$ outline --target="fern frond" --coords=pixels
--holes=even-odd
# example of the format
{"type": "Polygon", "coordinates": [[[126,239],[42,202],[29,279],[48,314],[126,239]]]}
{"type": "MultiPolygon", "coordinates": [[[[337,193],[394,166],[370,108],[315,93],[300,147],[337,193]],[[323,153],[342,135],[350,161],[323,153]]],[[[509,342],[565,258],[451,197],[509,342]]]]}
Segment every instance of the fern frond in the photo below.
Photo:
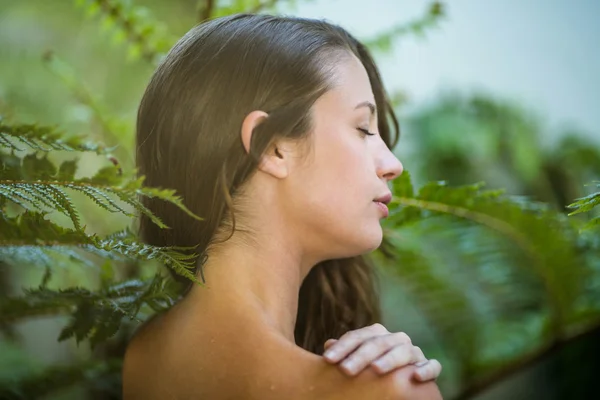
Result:
{"type": "MultiPolygon", "coordinates": [[[[521,200],[513,201],[510,197],[502,196],[500,191],[483,191],[480,184],[451,188],[443,182],[431,182],[422,187],[417,195],[411,196],[412,188],[409,175],[397,181],[393,203],[404,207],[391,213],[390,218],[385,223],[389,229],[399,230],[444,215],[452,216],[486,228],[515,243],[529,262],[521,264],[537,277],[538,281],[544,288],[544,299],[551,314],[549,330],[555,335],[560,336],[561,331],[574,316],[574,309],[586,281],[587,273],[585,269],[581,269],[578,274],[573,274],[565,265],[581,265],[583,262],[575,245],[577,233],[575,228],[564,216],[545,207],[524,206],[521,200]]],[[[386,252],[388,256],[398,249],[394,247],[386,252]]]]}
{"type": "Polygon", "coordinates": [[[134,241],[133,237],[130,239],[121,239],[117,240],[111,239],[95,239],[93,246],[85,246],[86,250],[105,256],[109,254],[115,255],[119,255],[126,258],[132,258],[143,261],[156,260],[172,269],[178,274],[196,283],[201,284],[197,279],[194,273],[196,254],[184,254],[174,249],[162,247],[156,247],[134,241]],[[100,249],[100,253],[95,251],[100,249]]]}
{"type": "MultiPolygon", "coordinates": [[[[581,213],[588,212],[600,205],[600,192],[596,192],[582,198],[576,199],[576,201],[566,207],[574,210],[567,215],[571,216],[581,213]]],[[[588,230],[600,225],[600,217],[594,217],[583,226],[581,230],[588,230]]],[[[600,182],[592,182],[599,188],[600,188],[600,182]]]]}
{"type": "Polygon", "coordinates": [[[103,190],[93,186],[70,184],[66,184],[65,187],[72,190],[82,193],[92,200],[92,201],[105,210],[113,213],[118,212],[130,217],[135,217],[130,211],[124,209],[103,190]]]}
{"type": "Polygon", "coordinates": [[[4,215],[0,215],[0,246],[37,245],[50,245],[53,243],[62,245],[69,244],[78,244],[91,243],[89,237],[80,231],[63,227],[50,221],[45,218],[46,214],[38,212],[26,211],[24,213],[11,217],[4,215]]]}
{"type": "MultiPolygon", "coordinates": [[[[178,207],[194,219],[203,220],[188,209],[183,203],[181,197],[177,196],[175,190],[143,187],[144,177],[130,180],[122,174],[119,166],[113,165],[102,168],[91,178],[84,178],[68,181],[62,181],[56,180],[56,169],[52,170],[48,165],[49,161],[44,158],[39,159],[34,155],[30,154],[23,158],[23,166],[20,170],[12,169],[13,174],[25,175],[33,181],[17,180],[0,180],[0,196],[4,197],[29,210],[46,212],[56,210],[70,218],[76,230],[83,230],[78,213],[68,196],[63,188],[82,193],[104,209],[111,212],[120,212],[131,217],[135,215],[121,206],[110,197],[113,196],[130,205],[136,210],[146,215],[155,223],[162,228],[168,228],[161,220],[142,204],[140,196],[158,198],[170,202],[178,207]]],[[[71,165],[64,167],[65,163],[61,165],[63,176],[70,176],[73,169],[71,165]]]]}
{"type": "Polygon", "coordinates": [[[33,264],[37,262],[45,266],[53,265],[51,255],[47,253],[58,252],[64,255],[69,251],[69,256],[76,261],[82,261],[67,248],[73,246],[103,257],[116,260],[137,260],[141,261],[156,260],[171,268],[177,273],[196,283],[202,284],[194,275],[196,254],[181,252],[194,250],[188,247],[157,247],[137,242],[135,236],[131,231],[127,230],[113,234],[103,238],[93,235],[87,235],[80,230],[62,227],[46,219],[43,213],[28,211],[14,217],[9,217],[4,215],[0,216],[0,259],[15,264],[19,263],[33,264]]]}
{"type": "Polygon", "coordinates": [[[109,153],[113,151],[115,147],[107,147],[102,144],[89,141],[85,136],[70,136],[54,127],[42,126],[31,124],[11,124],[5,123],[0,117],[0,147],[7,147],[12,150],[19,151],[30,149],[46,152],[58,150],[67,151],[94,152],[99,155],[109,153]],[[20,148],[19,144],[24,145],[20,148]]]}
{"type": "Polygon", "coordinates": [[[66,314],[71,315],[71,322],[63,329],[58,340],[64,340],[73,337],[79,342],[89,338],[92,347],[101,342],[113,336],[121,326],[123,318],[137,319],[141,308],[146,305],[155,311],[161,311],[173,305],[176,300],[175,292],[168,286],[170,281],[161,275],[155,275],[152,279],[144,281],[138,280],[131,280],[110,285],[95,291],[79,287],[57,290],[52,290],[45,287],[27,290],[25,295],[20,297],[0,297],[0,323],[10,323],[35,316],[66,314]]]}

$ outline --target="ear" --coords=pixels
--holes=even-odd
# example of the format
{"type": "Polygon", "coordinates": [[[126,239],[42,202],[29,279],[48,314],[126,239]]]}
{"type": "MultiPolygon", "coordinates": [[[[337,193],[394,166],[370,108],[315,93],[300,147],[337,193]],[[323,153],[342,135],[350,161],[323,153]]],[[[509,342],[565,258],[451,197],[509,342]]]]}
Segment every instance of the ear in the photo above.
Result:
{"type": "MultiPolygon", "coordinates": [[[[276,142],[268,146],[259,163],[258,169],[268,174],[280,179],[285,178],[288,174],[288,157],[283,156],[285,154],[276,142]]],[[[241,139],[246,153],[249,153],[250,149],[251,138],[255,131],[255,128],[268,118],[268,114],[264,111],[256,110],[248,114],[243,121],[241,131],[241,139]]]]}

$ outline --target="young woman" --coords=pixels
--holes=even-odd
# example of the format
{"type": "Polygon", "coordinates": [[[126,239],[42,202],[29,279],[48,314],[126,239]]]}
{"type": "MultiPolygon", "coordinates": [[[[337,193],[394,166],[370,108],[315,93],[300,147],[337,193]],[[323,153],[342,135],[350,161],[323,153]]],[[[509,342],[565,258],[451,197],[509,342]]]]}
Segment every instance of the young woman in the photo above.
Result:
{"type": "Polygon", "coordinates": [[[139,107],[137,131],[137,162],[149,186],[175,188],[190,209],[205,220],[196,222],[166,202],[148,200],[145,205],[173,229],[162,230],[142,216],[141,237],[150,244],[164,246],[195,246],[198,259],[198,277],[207,283],[203,286],[187,282],[187,290],[181,301],[166,313],[159,315],[139,330],[128,347],[123,370],[124,399],[441,399],[435,380],[442,368],[436,360],[427,360],[404,333],[390,333],[377,322],[380,318],[372,268],[363,255],[379,247],[383,236],[379,219],[386,217],[391,194],[387,184],[402,173],[402,165],[390,150],[398,137],[398,124],[384,92],[379,74],[365,47],[340,27],[321,21],[297,18],[242,14],[211,20],[192,29],[172,49],[153,75],[139,107]]]}

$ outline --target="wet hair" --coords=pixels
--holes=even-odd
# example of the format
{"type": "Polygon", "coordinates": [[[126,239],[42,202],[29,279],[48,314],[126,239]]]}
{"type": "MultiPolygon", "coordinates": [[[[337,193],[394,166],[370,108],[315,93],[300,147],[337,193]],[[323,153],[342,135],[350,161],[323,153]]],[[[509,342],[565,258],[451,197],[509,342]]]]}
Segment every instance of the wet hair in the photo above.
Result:
{"type": "MultiPolygon", "coordinates": [[[[380,75],[367,49],[343,28],[320,20],[266,15],[236,14],[208,21],[194,27],[177,42],[157,68],[143,96],[138,112],[136,140],[136,160],[139,174],[146,176],[145,185],[175,189],[189,209],[205,220],[194,220],[169,203],[160,200],[144,198],[142,203],[172,229],[161,229],[144,215],[140,216],[140,237],[144,242],[158,246],[186,246],[195,248],[194,253],[200,256],[197,263],[198,274],[212,246],[228,240],[236,228],[236,212],[241,215],[238,205],[243,193],[243,186],[257,169],[261,156],[274,139],[306,141],[311,131],[311,108],[317,99],[331,88],[333,67],[345,57],[356,55],[367,71],[378,109],[378,129],[388,147],[393,148],[399,136],[398,123],[383,87],[380,75]],[[243,119],[253,110],[264,110],[269,116],[254,129],[248,153],[243,146],[240,133],[243,119]]],[[[312,269],[301,285],[295,335],[298,346],[320,355],[326,340],[379,321],[380,308],[376,276],[370,261],[363,256],[321,262],[312,269]]],[[[184,292],[192,283],[183,278],[184,292]]]]}

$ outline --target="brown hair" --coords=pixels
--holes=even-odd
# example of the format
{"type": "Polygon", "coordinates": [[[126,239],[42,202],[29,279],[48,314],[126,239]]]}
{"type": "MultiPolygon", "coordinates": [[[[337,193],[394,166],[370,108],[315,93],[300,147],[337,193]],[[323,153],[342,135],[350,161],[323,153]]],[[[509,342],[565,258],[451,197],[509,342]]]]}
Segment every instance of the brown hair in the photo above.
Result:
{"type": "MultiPolygon", "coordinates": [[[[383,88],[379,73],[366,48],[343,29],[323,21],[299,18],[246,14],[237,14],[202,23],[192,29],[176,43],[151,78],[138,111],[136,156],[139,173],[145,176],[147,186],[173,188],[182,196],[187,207],[205,220],[195,221],[167,202],[154,199],[143,199],[144,205],[173,229],[161,229],[144,215],[140,215],[140,237],[151,245],[195,247],[201,258],[197,264],[200,269],[212,246],[227,240],[236,228],[236,212],[244,184],[256,169],[261,156],[274,138],[305,140],[311,129],[310,110],[314,102],[330,88],[332,68],[342,57],[353,54],[361,60],[368,74],[378,108],[380,134],[390,149],[394,146],[399,134],[398,124],[383,88]],[[268,112],[268,118],[256,128],[251,141],[249,155],[244,149],[240,135],[241,124],[246,115],[255,109],[268,112]]],[[[380,314],[376,280],[372,266],[364,256],[326,261],[315,266],[302,283],[295,334],[297,344],[314,353],[321,354],[325,340],[339,337],[344,333],[379,321],[380,314]]],[[[192,282],[183,279],[188,288],[192,282]]]]}

